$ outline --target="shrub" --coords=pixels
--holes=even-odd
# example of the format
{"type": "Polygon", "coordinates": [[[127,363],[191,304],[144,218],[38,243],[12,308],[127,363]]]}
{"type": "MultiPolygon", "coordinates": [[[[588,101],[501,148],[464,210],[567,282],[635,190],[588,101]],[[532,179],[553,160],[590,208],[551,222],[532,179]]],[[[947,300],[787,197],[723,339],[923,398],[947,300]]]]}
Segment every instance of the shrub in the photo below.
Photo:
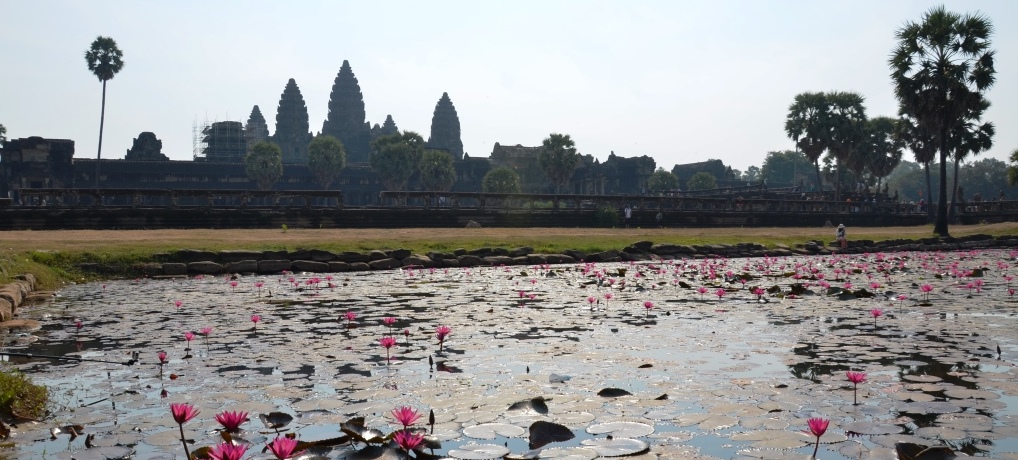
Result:
{"type": "Polygon", "coordinates": [[[48,390],[44,386],[33,384],[29,378],[16,369],[6,366],[0,368],[0,413],[7,416],[13,416],[38,420],[42,419],[46,414],[48,402],[48,390]]]}
{"type": "Polygon", "coordinates": [[[618,212],[616,209],[609,207],[600,207],[595,214],[595,225],[599,227],[613,228],[618,226],[620,219],[618,212]]]}

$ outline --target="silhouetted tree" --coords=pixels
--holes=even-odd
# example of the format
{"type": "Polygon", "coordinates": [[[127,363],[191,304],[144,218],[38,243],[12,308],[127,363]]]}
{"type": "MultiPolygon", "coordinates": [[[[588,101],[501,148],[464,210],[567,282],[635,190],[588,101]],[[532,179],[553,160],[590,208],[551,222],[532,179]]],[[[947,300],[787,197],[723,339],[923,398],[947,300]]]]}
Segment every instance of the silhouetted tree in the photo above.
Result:
{"type": "Polygon", "coordinates": [[[314,181],[325,189],[328,189],[332,182],[340,175],[346,164],[346,153],[343,145],[337,138],[327,135],[318,135],[308,144],[308,166],[314,181]]]}
{"type": "Polygon", "coordinates": [[[679,179],[674,174],[660,167],[647,179],[647,189],[655,192],[677,190],[679,187],[679,179]]]}
{"type": "Polygon", "coordinates": [[[715,176],[706,172],[699,172],[694,174],[687,183],[687,190],[708,190],[717,188],[717,184],[715,176]]]}
{"type": "Polygon", "coordinates": [[[562,187],[568,183],[580,160],[580,156],[575,149],[575,145],[569,135],[552,133],[543,141],[541,150],[538,155],[538,162],[548,178],[556,187],[556,193],[560,193],[562,187]]]}
{"type": "Polygon", "coordinates": [[[940,155],[940,187],[934,232],[942,236],[948,236],[947,195],[947,158],[949,154],[948,131],[959,124],[969,112],[983,101],[982,95],[995,81],[994,52],[990,47],[991,24],[988,18],[979,14],[963,16],[946,10],[944,6],[936,6],[925,13],[920,22],[908,22],[895,32],[898,43],[889,60],[895,92],[900,104],[902,114],[914,119],[919,128],[935,137],[940,155]]]}
{"type": "Polygon", "coordinates": [[[425,150],[423,153],[419,162],[420,181],[424,189],[430,191],[447,191],[451,189],[456,179],[456,172],[452,155],[445,151],[439,150],[425,150]]]}
{"type": "Polygon", "coordinates": [[[372,150],[369,160],[369,164],[379,177],[385,187],[391,191],[400,191],[404,190],[408,181],[417,170],[417,166],[423,152],[424,142],[423,138],[415,132],[405,131],[401,134],[382,136],[372,142],[372,150]]]}
{"type": "Polygon", "coordinates": [[[245,160],[246,173],[251,180],[255,182],[260,189],[265,190],[271,189],[276,182],[281,178],[283,173],[282,160],[282,152],[278,145],[267,141],[263,141],[256,144],[252,148],[251,152],[246,155],[245,160]]]}
{"type": "Polygon", "coordinates": [[[114,77],[123,67],[123,53],[112,38],[99,36],[92,43],[89,49],[85,53],[85,58],[89,69],[102,83],[102,99],[100,129],[98,145],[95,182],[95,187],[99,188],[99,160],[101,156],[105,109],[106,82],[114,77]]]}
{"type": "Polygon", "coordinates": [[[520,193],[520,179],[518,174],[512,169],[503,166],[492,169],[487,173],[482,180],[482,190],[486,193],[520,193]]]}

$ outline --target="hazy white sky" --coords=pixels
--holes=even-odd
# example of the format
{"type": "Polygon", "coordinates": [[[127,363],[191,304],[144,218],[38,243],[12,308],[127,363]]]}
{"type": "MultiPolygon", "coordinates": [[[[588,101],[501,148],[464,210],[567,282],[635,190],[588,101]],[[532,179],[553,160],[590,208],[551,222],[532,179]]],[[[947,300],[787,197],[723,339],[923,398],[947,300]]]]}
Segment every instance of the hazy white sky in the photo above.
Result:
{"type": "MultiPolygon", "coordinates": [[[[273,132],[276,107],[287,80],[294,77],[307,103],[312,131],[318,133],[326,116],[331,85],[344,59],[349,60],[363,92],[369,122],[380,123],[391,113],[400,129],[417,131],[427,138],[434,107],[443,92],[448,92],[460,116],[464,149],[472,156],[489,156],[494,142],[535,146],[552,131],[571,134],[580,152],[605,160],[611,151],[623,156],[651,155],[660,167],[717,158],[738,169],[761,164],[767,151],[793,148],[782,127],[793,96],[804,91],[844,90],[864,95],[869,116],[897,114],[886,61],[894,45],[894,30],[941,2],[929,0],[783,1],[398,1],[177,1],[169,2],[0,0],[3,18],[0,30],[0,124],[7,126],[9,138],[40,136],[76,140],[76,157],[96,157],[102,84],[87,70],[83,54],[97,35],[113,37],[124,52],[125,67],[108,85],[103,158],[122,158],[139,132],[152,131],[163,141],[163,152],[173,159],[192,159],[192,124],[207,119],[246,121],[253,105],[259,105],[273,132]]],[[[982,155],[1003,159],[1018,146],[1018,109],[1018,2],[1007,0],[946,1],[952,12],[984,12],[995,26],[997,83],[987,95],[993,105],[985,116],[998,126],[993,149],[982,155]]]]}

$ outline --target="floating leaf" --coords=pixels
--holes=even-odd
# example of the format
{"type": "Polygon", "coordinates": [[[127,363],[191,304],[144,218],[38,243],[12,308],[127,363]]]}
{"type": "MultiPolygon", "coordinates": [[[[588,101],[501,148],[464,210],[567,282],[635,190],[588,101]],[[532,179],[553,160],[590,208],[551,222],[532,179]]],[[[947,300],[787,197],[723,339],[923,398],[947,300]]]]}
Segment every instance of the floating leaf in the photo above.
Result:
{"type": "Polygon", "coordinates": [[[582,446],[587,447],[593,450],[603,457],[615,457],[635,455],[648,451],[650,447],[649,443],[641,440],[625,438],[616,438],[614,439],[597,439],[585,440],[581,442],[582,446]]]}
{"type": "Polygon", "coordinates": [[[466,444],[454,449],[449,450],[447,455],[454,458],[465,460],[486,460],[500,458],[510,453],[510,449],[504,446],[489,444],[466,444]]]}
{"type": "Polygon", "coordinates": [[[542,397],[537,397],[532,399],[518,402],[511,405],[507,410],[511,412],[524,411],[534,412],[535,413],[544,415],[549,412],[545,399],[542,397]]]}
{"type": "Polygon", "coordinates": [[[340,424],[341,431],[358,441],[368,443],[373,443],[382,442],[386,436],[378,430],[365,427],[364,417],[356,417],[340,424]]]}
{"type": "Polygon", "coordinates": [[[575,437],[574,433],[568,428],[562,425],[555,423],[543,421],[537,421],[529,426],[529,445],[530,449],[537,449],[554,442],[560,442],[567,441],[575,437]]]}
{"type": "Polygon", "coordinates": [[[568,460],[593,460],[599,456],[598,452],[588,448],[578,447],[564,447],[560,448],[551,448],[540,451],[540,458],[543,459],[568,460]]]}
{"type": "Polygon", "coordinates": [[[289,414],[281,412],[271,412],[267,414],[259,414],[259,418],[267,428],[276,430],[284,427],[293,421],[293,417],[289,414]]]}
{"type": "Polygon", "coordinates": [[[527,431],[524,428],[513,425],[501,423],[485,423],[468,427],[463,429],[463,435],[477,439],[495,439],[500,436],[509,438],[521,436],[527,431]]]}
{"type": "Polygon", "coordinates": [[[654,432],[654,427],[643,423],[631,422],[611,422],[591,426],[586,429],[586,432],[595,435],[602,435],[606,434],[613,437],[630,438],[635,438],[649,435],[654,432]]]}
{"type": "Polygon", "coordinates": [[[897,443],[894,447],[900,460],[948,460],[957,458],[956,454],[949,447],[943,446],[932,447],[910,443],[897,443]]]}
{"type": "Polygon", "coordinates": [[[628,391],[622,389],[616,388],[604,388],[597,393],[598,396],[607,397],[619,397],[633,394],[628,391]]]}

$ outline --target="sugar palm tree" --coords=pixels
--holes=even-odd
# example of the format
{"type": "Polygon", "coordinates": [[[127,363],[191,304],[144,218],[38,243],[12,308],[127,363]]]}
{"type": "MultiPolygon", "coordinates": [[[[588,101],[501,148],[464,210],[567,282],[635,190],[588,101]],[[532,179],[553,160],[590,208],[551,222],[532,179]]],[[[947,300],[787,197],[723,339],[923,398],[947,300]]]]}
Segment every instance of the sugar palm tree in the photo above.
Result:
{"type": "Polygon", "coordinates": [[[820,157],[829,146],[830,140],[830,129],[827,124],[829,108],[826,96],[823,92],[815,93],[807,92],[796,95],[791,105],[786,119],[785,130],[788,136],[814,165],[817,179],[817,187],[822,191],[823,185],[819,161],[820,157]]]}
{"type": "Polygon", "coordinates": [[[934,232],[942,236],[948,236],[947,196],[947,158],[950,152],[948,131],[959,125],[968,113],[983,102],[982,95],[995,81],[994,52],[990,47],[991,24],[988,18],[979,14],[960,15],[946,10],[943,6],[936,6],[925,13],[920,22],[908,22],[895,32],[898,43],[889,60],[895,92],[900,104],[902,114],[915,119],[920,130],[933,134],[938,144],[940,167],[940,187],[934,232]]]}
{"type": "Polygon", "coordinates": [[[551,133],[548,138],[544,139],[538,157],[539,164],[549,179],[556,187],[556,193],[560,193],[562,187],[568,183],[580,161],[580,156],[577,152],[573,141],[568,134],[551,133]]]}
{"type": "Polygon", "coordinates": [[[101,116],[95,179],[95,187],[99,188],[99,160],[101,156],[101,151],[105,110],[106,83],[114,77],[123,67],[123,53],[112,38],[99,36],[92,43],[90,49],[85,52],[85,58],[89,69],[102,83],[103,87],[101,116]]]}

